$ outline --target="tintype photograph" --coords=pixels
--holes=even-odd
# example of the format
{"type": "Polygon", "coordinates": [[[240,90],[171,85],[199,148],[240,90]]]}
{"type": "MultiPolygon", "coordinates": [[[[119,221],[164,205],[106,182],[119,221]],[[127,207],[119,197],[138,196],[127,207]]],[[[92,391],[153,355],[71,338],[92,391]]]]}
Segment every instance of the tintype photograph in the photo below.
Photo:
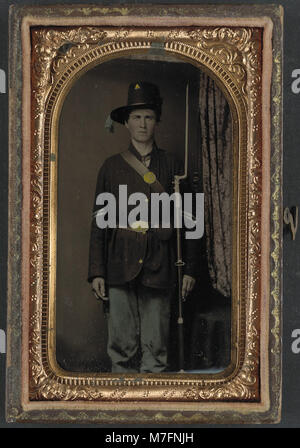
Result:
{"type": "Polygon", "coordinates": [[[99,65],[89,71],[73,85],[63,104],[59,126],[58,157],[58,211],[57,232],[56,355],[59,364],[66,370],[86,371],[148,372],[191,371],[216,372],[230,365],[231,314],[232,217],[233,213],[232,175],[234,158],[230,109],[224,94],[210,77],[193,65],[174,58],[161,55],[157,51],[153,55],[136,58],[118,58],[99,65]],[[181,195],[188,182],[190,193],[204,193],[206,212],[206,243],[203,230],[203,212],[199,203],[195,216],[198,222],[192,239],[185,239],[180,228],[180,243],[182,247],[182,293],[178,298],[177,236],[171,228],[173,217],[165,228],[157,229],[150,225],[144,232],[130,228],[128,224],[121,228],[102,229],[97,226],[97,195],[106,192],[113,193],[119,211],[119,201],[128,202],[128,197],[120,197],[119,185],[127,186],[128,195],[135,193],[156,193],[174,193],[175,175],[185,176],[185,135],[188,118],[187,177],[180,182],[181,195]],[[164,188],[156,191],[120,154],[128,149],[139,160],[146,156],[145,168],[155,175],[164,188]],[[138,305],[135,310],[132,303],[128,309],[121,306],[125,287],[138,305]],[[177,330],[179,300],[184,300],[182,314],[184,321],[177,330]],[[141,286],[149,299],[140,299],[137,291],[141,286]],[[184,359],[180,359],[179,344],[184,344],[184,359]],[[151,305],[152,294],[156,302],[161,295],[161,305],[151,305]],[[143,310],[144,301],[149,301],[149,309],[143,310]],[[94,299],[102,297],[103,306],[94,299]],[[185,337],[179,342],[181,329],[185,337]],[[186,99],[186,85],[190,90],[186,99]],[[114,312],[113,301],[117,304],[114,312]]]}
{"type": "Polygon", "coordinates": [[[11,8],[11,74],[15,88],[10,103],[11,178],[10,183],[11,220],[9,276],[9,322],[13,321],[12,309],[20,310],[20,323],[11,323],[9,345],[20,347],[18,352],[10,351],[10,363],[7,412],[10,421],[60,421],[126,423],[276,422],[280,415],[281,374],[280,367],[280,305],[281,115],[281,8],[267,6],[250,10],[247,6],[214,12],[210,7],[167,7],[85,8],[55,6],[51,8],[11,8]]]}

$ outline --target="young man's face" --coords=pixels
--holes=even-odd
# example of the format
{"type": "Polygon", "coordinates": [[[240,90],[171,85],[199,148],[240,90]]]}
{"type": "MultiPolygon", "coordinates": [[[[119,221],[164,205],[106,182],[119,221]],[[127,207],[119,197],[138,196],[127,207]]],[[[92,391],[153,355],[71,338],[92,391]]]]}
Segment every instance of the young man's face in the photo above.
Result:
{"type": "Polygon", "coordinates": [[[148,143],[152,142],[154,138],[154,134],[157,122],[156,121],[156,114],[153,110],[149,109],[136,109],[131,112],[129,116],[128,120],[125,124],[131,136],[131,140],[141,143],[148,143]]]}

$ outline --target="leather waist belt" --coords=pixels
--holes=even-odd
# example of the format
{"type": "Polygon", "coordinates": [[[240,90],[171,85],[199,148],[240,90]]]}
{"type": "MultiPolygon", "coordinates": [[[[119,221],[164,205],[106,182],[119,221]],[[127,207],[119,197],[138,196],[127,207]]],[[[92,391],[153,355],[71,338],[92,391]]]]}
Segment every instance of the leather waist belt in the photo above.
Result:
{"type": "Polygon", "coordinates": [[[132,232],[145,234],[150,229],[139,227],[141,228],[135,228],[127,227],[125,228],[121,227],[116,229],[119,231],[121,230],[126,231],[130,231],[132,232]]]}

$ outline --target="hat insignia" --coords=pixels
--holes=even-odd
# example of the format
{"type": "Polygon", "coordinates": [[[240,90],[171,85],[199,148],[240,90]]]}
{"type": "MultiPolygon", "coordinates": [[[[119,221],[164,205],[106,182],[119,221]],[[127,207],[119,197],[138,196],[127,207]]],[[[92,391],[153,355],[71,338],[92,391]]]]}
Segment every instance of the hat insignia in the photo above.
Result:
{"type": "Polygon", "coordinates": [[[134,88],[135,90],[140,89],[140,85],[137,83],[134,88]]]}

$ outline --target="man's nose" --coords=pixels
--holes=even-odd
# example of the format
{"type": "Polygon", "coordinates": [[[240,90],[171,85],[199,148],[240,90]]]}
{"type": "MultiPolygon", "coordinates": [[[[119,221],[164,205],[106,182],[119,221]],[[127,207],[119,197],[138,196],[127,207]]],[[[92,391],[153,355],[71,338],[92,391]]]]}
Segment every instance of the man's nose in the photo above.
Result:
{"type": "Polygon", "coordinates": [[[146,119],[143,117],[141,117],[140,120],[140,127],[145,128],[146,124],[146,119]]]}

